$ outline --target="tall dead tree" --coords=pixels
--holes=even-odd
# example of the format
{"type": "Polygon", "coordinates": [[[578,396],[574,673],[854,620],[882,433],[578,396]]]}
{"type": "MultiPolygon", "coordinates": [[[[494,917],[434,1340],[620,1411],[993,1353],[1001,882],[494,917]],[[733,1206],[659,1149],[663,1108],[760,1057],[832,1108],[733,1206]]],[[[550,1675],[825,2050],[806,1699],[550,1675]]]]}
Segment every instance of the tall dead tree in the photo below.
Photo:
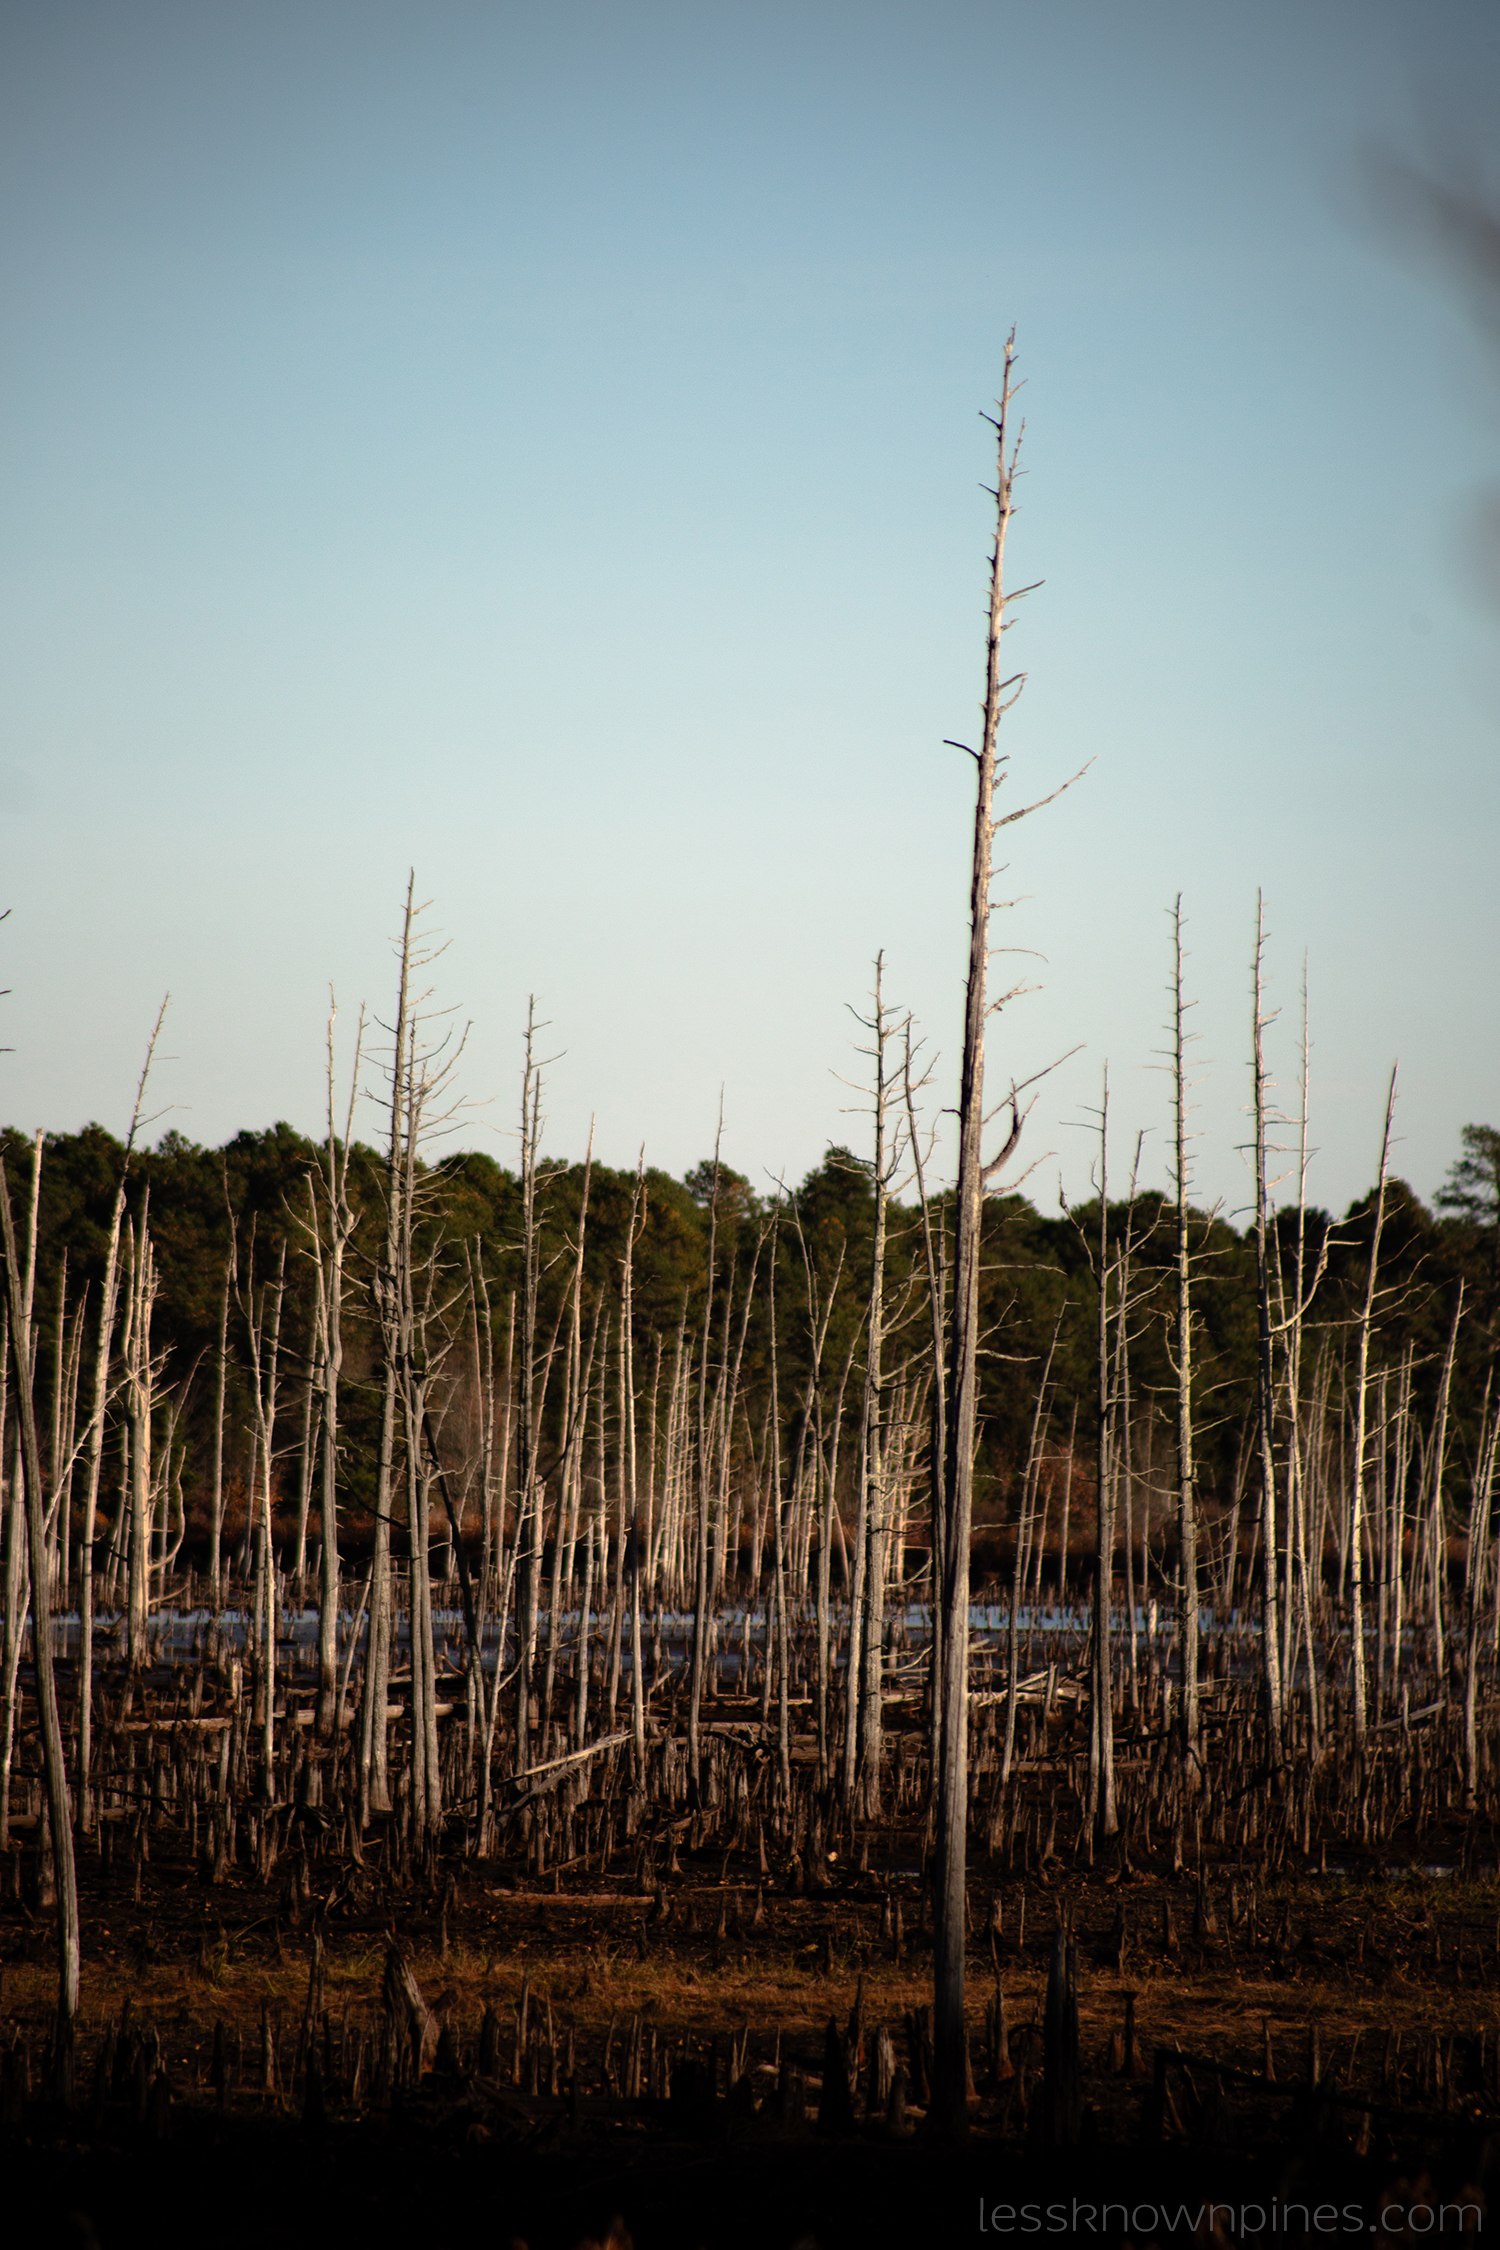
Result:
{"type": "Polygon", "coordinates": [[[1270,1757],[1279,1764],[1284,1752],[1285,1688],[1279,1609],[1280,1544],[1275,1453],[1275,1392],[1270,1213],[1268,1176],[1270,1084],[1263,1039],[1269,1021],[1263,1005],[1264,902],[1258,894],[1252,980],[1252,1013],[1254,1232],[1257,1300],[1257,1430],[1261,1491],[1262,1651],[1270,1757]]]}
{"type": "Polygon", "coordinates": [[[148,1201],[143,1201],[139,1230],[127,1225],[127,1289],[122,1351],[125,1409],[129,1435],[129,1516],[128,1647],[131,1671],[139,1672],[146,1664],[149,1599],[150,1500],[152,1467],[153,1410],[156,1402],[157,1365],[151,1350],[151,1324],[157,1292],[154,1252],[148,1227],[148,1201]]]}
{"type": "Polygon", "coordinates": [[[337,1635],[339,1604],[339,1544],[338,1485],[340,1384],[344,1353],[342,1322],[347,1252],[359,1218],[348,1193],[353,1134],[353,1110],[357,1093],[363,1035],[363,1010],[357,1027],[348,1105],[341,1140],[336,1131],[334,1103],[334,1028],[336,1009],[331,996],[327,1033],[327,1138],[313,1186],[314,1250],[320,1273],[316,1367],[321,1403],[320,1507],[321,1517],[321,1582],[318,1651],[319,1682],[316,1721],[319,1734],[328,1740],[337,1734],[337,1635]]]}
{"type": "Polygon", "coordinates": [[[695,1565],[688,1721],[688,1765],[695,1806],[702,1788],[700,1717],[710,1626],[707,1614],[709,1593],[709,1517],[714,1483],[710,1436],[708,1369],[712,1322],[720,1187],[723,1108],[721,1096],[713,1159],[708,1214],[704,1300],[699,1357],[694,1463],[695,1473],[695,1565]]]}
{"type": "MultiPolygon", "coordinates": [[[[98,1503],[119,1286],[119,1253],[131,1159],[141,1121],[142,1105],[156,1045],[168,1003],[164,997],[149,1039],[135,1098],[112,1209],[100,1297],[93,1390],[87,1440],[79,1597],[80,1601],[78,1807],[81,1832],[87,1832],[90,1802],[86,1785],[92,1762],[92,1695],[94,1644],[95,1580],[94,1552],[98,1503]]],[[[215,1601],[218,1594],[217,1543],[213,1565],[215,1601]]],[[[222,1382],[219,1413],[222,1422],[222,1382]]]]}
{"type": "Polygon", "coordinates": [[[517,1633],[515,1764],[522,1771],[529,1763],[533,1659],[537,1626],[541,1547],[540,1526],[542,1499],[537,1459],[540,1435],[540,1405],[537,1388],[537,1325],[540,1272],[538,1185],[541,1121],[542,1066],[535,1055],[537,1024],[534,998],[528,1005],[520,1118],[521,1268],[519,1300],[519,1394],[517,1420],[517,1520],[515,1536],[515,1589],[517,1633]]]}
{"type": "Polygon", "coordinates": [[[851,1611],[850,1696],[858,1679],[858,1772],[865,1815],[872,1818],[878,1806],[882,1745],[885,1611],[891,1528],[891,1485],[885,1363],[887,1233],[890,1200],[901,1155],[901,1126],[892,1127],[890,1113],[898,1090],[887,1060],[887,1048],[898,1027],[883,998],[883,954],[876,956],[873,1016],[858,1019],[873,1039],[867,1051],[874,1067],[872,1178],[874,1213],[866,1318],[866,1369],[861,1422],[856,1608],[851,1611]]]}
{"type": "Polygon", "coordinates": [[[1199,1754],[1198,1678],[1199,1648],[1198,1523],[1194,1437],[1189,1145],[1181,893],[1173,906],[1172,1059],[1174,1099],[1174,1136],[1176,1332],[1175,1344],[1179,1565],[1180,1584],[1179,1627],[1181,1662],[1180,1749],[1185,1787],[1189,1785],[1199,1754]]]}
{"type": "MultiPolygon", "coordinates": [[[[637,1786],[641,1785],[645,1770],[646,1741],[642,1647],[642,1546],[639,1507],[634,1363],[633,1300],[634,1252],[646,1225],[647,1205],[644,1143],[639,1155],[622,1260],[619,1359],[621,1482],[630,1529],[631,1567],[631,1674],[632,1738],[637,1786]]],[[[580,1721],[579,1748],[584,1744],[580,1721]]],[[[601,1480],[601,1524],[603,1499],[601,1480]]]]}
{"type": "Polygon", "coordinates": [[[368,1647],[361,1712],[360,1807],[362,1825],[368,1823],[371,1812],[389,1810],[387,1696],[395,1627],[391,1561],[391,1527],[400,1360],[392,1344],[396,1319],[396,1274],[399,1267],[404,1179],[405,1066],[415,914],[414,871],[409,874],[399,945],[397,998],[393,1024],[384,1182],[386,1211],[384,1248],[371,1284],[382,1341],[382,1399],[377,1460],[368,1647]]]}
{"type": "Polygon", "coordinates": [[[1012,1155],[1021,1135],[1022,1113],[1014,1086],[1009,1097],[1011,1130],[999,1153],[986,1161],[981,1144],[990,1119],[984,1107],[986,1021],[1012,994],[991,1002],[987,993],[993,847],[996,834],[1062,792],[1002,816],[994,810],[1005,762],[996,757],[999,722],[1021,691],[1025,675],[1002,676],[1000,654],[1007,609],[1031,589],[1005,592],[1004,567],[1019,439],[1011,437],[1015,350],[1013,337],[1007,341],[1001,397],[991,424],[996,440],[995,528],[990,555],[985,688],[979,746],[960,745],[976,763],[976,791],[971,868],[969,953],[958,1110],[959,1130],[954,1266],[946,1375],[948,1395],[941,1503],[941,1561],[937,1603],[942,1638],[936,1701],[938,1734],[936,1930],[934,1952],[934,2101],[939,2122],[951,2128],[965,2120],[968,2076],[964,2021],[964,1952],[967,1861],[969,1585],[979,1337],[979,1290],[983,1211],[987,1186],[1012,1155]]]}
{"type": "Polygon", "coordinates": [[[259,1490],[249,1497],[255,1530],[255,1613],[257,1618],[258,1660],[255,1692],[262,1733],[262,1787],[267,1805],[275,1800],[275,1689],[279,1610],[274,1533],[274,1439],[281,1379],[281,1333],[285,1296],[285,1243],[280,1244],[274,1282],[266,1281],[257,1295],[255,1276],[255,1230],[252,1223],[244,1287],[239,1280],[237,1245],[233,1247],[235,1291],[247,1338],[257,1454],[259,1490]]]}
{"type": "Polygon", "coordinates": [[[1108,1190],[1108,1067],[1101,1086],[1099,1175],[1099,1230],[1096,1257],[1097,1303],[1096,1340],[1096,1531],[1094,1564],[1090,1748],[1087,1811],[1096,1840],[1104,1842],[1117,1833],[1114,1769],[1112,1602],[1117,1526],[1116,1442],[1115,1431],[1117,1398],[1116,1355],[1111,1343],[1111,1280],[1118,1273],[1119,1327],[1123,1337],[1125,1320],[1126,1268],[1110,1241],[1108,1190]]]}
{"type": "Polygon", "coordinates": [[[1358,1325],[1350,1537],[1352,1693],[1352,1730],[1356,1749],[1364,1749],[1368,1715],[1367,1672],[1364,1641],[1363,1550],[1366,1507],[1366,1469],[1369,1360],[1376,1298],[1380,1247],[1384,1224],[1390,1141],[1398,1071],[1393,1067],[1388,1086],[1364,1293],[1358,1325]]]}

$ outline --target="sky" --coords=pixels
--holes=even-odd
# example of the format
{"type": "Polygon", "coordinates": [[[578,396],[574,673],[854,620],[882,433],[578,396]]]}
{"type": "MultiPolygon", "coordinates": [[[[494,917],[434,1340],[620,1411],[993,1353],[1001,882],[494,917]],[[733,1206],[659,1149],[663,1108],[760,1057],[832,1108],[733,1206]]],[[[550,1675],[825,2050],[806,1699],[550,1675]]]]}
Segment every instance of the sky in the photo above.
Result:
{"type": "Polygon", "coordinates": [[[0,10],[0,747],[0,1113],[22,1128],[124,1127],[155,1010],[171,994],[148,1106],[155,1122],[205,1144],[280,1119],[318,1129],[330,984],[342,1074],[360,1004],[388,1018],[408,870],[438,944],[430,1004],[468,1027],[455,1140],[511,1163],[527,996],[545,1024],[547,1149],[684,1170],[710,1151],[722,1098],[725,1158],[762,1187],[869,1137],[859,1025],[880,950],[887,1001],[915,1018],[942,1169],[961,1033],[973,781],[963,753],[982,689],[991,404],[1012,327],[1027,388],[1012,583],[1036,581],[1006,647],[1027,686],[1004,727],[1009,805],[1089,770],[1056,804],[1007,831],[995,987],[1029,986],[991,1022],[990,1090],[1048,1067],[1023,1139],[1027,1194],[1087,1196],[1106,1066],[1112,1176],[1166,1181],[1170,905],[1184,900],[1198,1198],[1243,1213],[1255,900],[1264,894],[1268,1050],[1282,1105],[1296,1110],[1303,978],[1308,990],[1313,1199],[1340,1209],[1373,1179],[1387,1074],[1400,1062],[1393,1169],[1430,1197],[1471,1121],[1500,1121],[1496,983],[1500,608],[1481,540],[1500,471],[1500,350],[1460,270],[1376,188],[1398,165],[1492,189],[1500,19],[1472,0],[1048,0],[545,2],[5,1],[0,10]]]}

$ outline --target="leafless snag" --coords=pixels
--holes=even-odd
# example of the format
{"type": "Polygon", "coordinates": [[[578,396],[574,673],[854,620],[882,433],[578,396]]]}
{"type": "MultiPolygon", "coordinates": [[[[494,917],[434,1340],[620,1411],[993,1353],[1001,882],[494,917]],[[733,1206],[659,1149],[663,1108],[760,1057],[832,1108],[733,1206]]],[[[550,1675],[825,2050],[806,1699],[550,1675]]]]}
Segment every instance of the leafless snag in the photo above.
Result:
{"type": "MultiPolygon", "coordinates": [[[[942,1500],[941,1657],[938,1703],[940,1743],[937,1789],[938,1871],[934,1974],[935,2109],[940,2124],[955,2130],[966,2120],[967,2058],[964,2027],[964,1959],[968,1796],[967,1738],[969,1575],[976,1420],[980,1258],[985,1187],[997,1168],[983,1157],[985,1040],[994,836],[998,829],[1038,808],[1029,805],[1002,817],[994,809],[1006,762],[996,757],[999,722],[1024,685],[1024,674],[1002,677],[1000,655],[1007,610],[1029,587],[1007,596],[1004,583],[1005,549],[1012,514],[1018,438],[1011,439],[1015,352],[1013,335],[1006,345],[1002,391],[996,416],[989,418],[996,440],[995,529],[991,549],[985,688],[980,747],[967,750],[977,767],[970,896],[970,941],[958,1110],[959,1138],[953,1290],[946,1375],[948,1388],[942,1500]]],[[[1013,1108],[1010,1151],[1018,1141],[1022,1118],[1013,1108]]]]}

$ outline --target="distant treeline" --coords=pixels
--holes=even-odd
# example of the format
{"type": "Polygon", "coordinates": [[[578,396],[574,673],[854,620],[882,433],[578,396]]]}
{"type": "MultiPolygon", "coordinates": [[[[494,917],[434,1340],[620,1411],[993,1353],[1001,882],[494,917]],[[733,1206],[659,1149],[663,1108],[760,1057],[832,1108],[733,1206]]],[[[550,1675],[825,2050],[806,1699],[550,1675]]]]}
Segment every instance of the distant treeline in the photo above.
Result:
{"type": "MultiPolygon", "coordinates": [[[[748,1495],[736,1513],[741,1567],[762,1551],[753,1492],[814,1437],[847,1528],[856,1503],[875,1200],[870,1163],[832,1146],[819,1166],[777,1201],[709,1159],[680,1179],[648,1168],[633,1262],[631,1376],[645,1477],[662,1474],[670,1401],[737,1368],[728,1456],[748,1495]]],[[[233,1280],[284,1274],[273,1486],[282,1561],[316,1540],[317,1274],[308,1180],[328,1151],[281,1124],[204,1149],[175,1132],[128,1160],[125,1258],[153,1245],[154,1475],[173,1484],[183,1507],[181,1559],[204,1562],[218,1447],[226,1549],[244,1539],[256,1436],[248,1327],[233,1280]]],[[[975,1569],[981,1578],[1006,1568],[1021,1507],[1047,1507],[1054,1541],[1066,1485],[1071,1550],[1081,1552],[1091,1530],[1097,1416],[1098,1204],[1048,1217],[1021,1195],[1000,1195],[986,1205],[975,1569]]],[[[1464,1289],[1441,1474],[1455,1526],[1461,1527],[1497,1334],[1496,1133],[1470,1126],[1436,1214],[1399,1181],[1387,1185],[1373,1366],[1404,1374],[1414,1425],[1430,1420],[1460,1283],[1464,1289]]],[[[471,1470],[482,1444],[477,1401],[495,1399],[491,1447],[514,1441],[522,1182],[487,1155],[466,1151],[424,1168],[419,1249],[451,1347],[437,1383],[439,1449],[454,1471],[471,1470]]],[[[96,1125],[44,1139],[37,1216],[34,1313],[42,1434],[60,1448],[92,1355],[112,1214],[127,1152],[96,1125]]],[[[1255,1510],[1257,1295],[1253,1236],[1204,1215],[1194,1242],[1199,1488],[1205,1519],[1249,1539],[1255,1510]]],[[[1174,1208],[1151,1191],[1109,1207],[1109,1239],[1129,1251],[1129,1310],[1118,1344],[1135,1535],[1166,1566],[1172,1549],[1174,1208]]],[[[537,1169],[538,1351],[569,1321],[582,1224],[581,1333],[616,1323],[637,1176],[602,1165],[543,1161],[537,1169]]],[[[347,1173],[352,1212],[339,1443],[340,1544],[347,1558],[368,1548],[384,1367],[375,1289],[385,1245],[385,1158],[355,1144],[347,1173]]],[[[884,1368],[888,1423],[904,1429],[905,1544],[913,1563],[927,1544],[926,1451],[933,1331],[919,1207],[888,1205],[884,1368]]],[[[1283,1272],[1327,1259],[1307,1320],[1306,1380],[1336,1449],[1344,1422],[1351,1335],[1365,1285],[1373,1196],[1334,1219],[1319,1209],[1277,1213],[1274,1246],[1283,1272]]],[[[612,1371],[572,1390],[598,1397],[585,1474],[614,1487],[624,1413],[612,1371]]],[[[567,1385],[555,1382],[542,1403],[540,1475],[554,1475],[566,1446],[567,1385]]],[[[24,1222],[34,1147],[12,1128],[0,1137],[18,1227],[24,1222]]],[[[100,1489],[101,1533],[118,1513],[124,1448],[106,1441],[100,1489]]]]}

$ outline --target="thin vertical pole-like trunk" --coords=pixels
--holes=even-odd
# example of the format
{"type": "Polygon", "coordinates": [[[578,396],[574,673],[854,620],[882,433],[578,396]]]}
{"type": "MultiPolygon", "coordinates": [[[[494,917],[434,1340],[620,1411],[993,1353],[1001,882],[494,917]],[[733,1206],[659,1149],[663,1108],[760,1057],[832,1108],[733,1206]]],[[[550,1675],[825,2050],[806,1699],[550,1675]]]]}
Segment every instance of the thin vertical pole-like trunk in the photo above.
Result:
{"type": "Polygon", "coordinates": [[[1040,1469],[1047,1395],[1053,1361],[1064,1315],[1060,1307],[1037,1393],[1031,1428],[1020,1516],[1017,1528],[1008,1614],[1007,1657],[1007,1689],[1001,1767],[1002,1786],[1010,1780],[1014,1756],[1019,1687],[1019,1626],[1025,1573],[1040,1469]]]}
{"type": "Polygon", "coordinates": [[[867,1554],[862,1576],[861,1661],[858,1764],[865,1817],[873,1817],[878,1807],[882,1746],[885,1609],[890,1521],[884,1358],[888,1211],[893,1155],[887,1131],[887,1110],[890,1097],[885,1051],[890,1034],[883,998],[883,954],[876,955],[873,1017],[866,1022],[874,1043],[869,1051],[874,1067],[872,1182],[874,1210],[866,1317],[866,1375],[862,1405],[862,1515],[867,1554]]]}
{"type": "Polygon", "coordinates": [[[125,1403],[130,1435],[128,1582],[128,1656],[131,1673],[138,1673],[146,1663],[149,1596],[150,1493],[152,1460],[152,1414],[154,1390],[151,1348],[151,1322],[156,1290],[153,1255],[147,1221],[147,1206],[143,1204],[138,1237],[133,1229],[128,1234],[130,1273],[124,1354],[126,1369],[125,1403]]]}
{"type": "MultiPolygon", "coordinates": [[[[315,1342],[308,1354],[303,1389],[303,1411],[298,1457],[298,1493],[297,1526],[293,1570],[300,1601],[306,1569],[306,1543],[315,1469],[318,1357],[315,1342]]],[[[319,1303],[315,1321],[315,1338],[323,1323],[323,1305],[319,1303]]],[[[324,1281],[320,1272],[317,1278],[317,1294],[321,1298],[324,1281]]]]}
{"type": "Polygon", "coordinates": [[[1096,1535],[1093,1606],[1089,1807],[1096,1839],[1105,1842],[1117,1832],[1114,1776],[1113,1685],[1111,1617],[1116,1529],[1115,1384],[1111,1346],[1110,1283],[1112,1269],[1108,1209],[1108,1075],[1105,1071],[1100,1109],[1099,1232],[1096,1261],[1098,1295],[1096,1349],[1096,1535]]]}
{"type": "Polygon", "coordinates": [[[1020,1130],[1020,1112],[1013,1108],[1012,1136],[1001,1156],[987,1164],[983,1156],[985,1044],[993,840],[996,832],[997,740],[1001,716],[1020,684],[1002,679],[1000,656],[1005,617],[1004,565],[1015,460],[1009,437],[1014,346],[1008,341],[996,431],[996,524],[991,553],[985,690],[976,777],[970,896],[970,937],[958,1109],[959,1139],[953,1291],[947,1374],[949,1398],[941,1516],[941,1576],[935,1592],[942,1639],[936,1710],[940,1766],[936,1777],[937,1871],[934,1964],[934,2100],[938,2123],[953,2130],[966,2118],[968,2070],[964,2020],[964,1959],[967,1883],[969,1572],[977,1415],[981,1241],[986,1184],[1011,1152],[1020,1130]]]}
{"type": "MultiPolygon", "coordinates": [[[[344,1351],[342,1328],[345,1255],[358,1218],[348,1200],[348,1171],[363,1025],[361,1016],[351,1073],[349,1110],[341,1143],[335,1136],[333,1110],[333,1013],[329,1015],[328,1135],[323,1182],[328,1211],[329,1233],[325,1279],[321,1290],[321,1454],[319,1483],[321,1547],[317,1727],[324,1739],[335,1739],[340,1721],[337,1641],[340,1595],[339,1515],[337,1490],[339,1447],[340,1387],[344,1351]]],[[[322,1244],[315,1244],[321,1273],[325,1264],[322,1244]]]]}
{"type": "Polygon", "coordinates": [[[72,1817],[54,1667],[42,1471],[35,1419],[30,1321],[25,1280],[20,1269],[4,1165],[0,1161],[0,1213],[7,1269],[11,1361],[14,1368],[25,1486],[38,1721],[56,1877],[59,1962],[58,2014],[55,2053],[58,2092],[66,2099],[71,2095],[74,2031],[79,2000],[81,1944],[72,1817]]]}
{"type": "Polygon", "coordinates": [[[520,1394],[518,1408],[518,1516],[516,1536],[516,1597],[518,1652],[516,1695],[516,1770],[523,1770],[529,1763],[532,1668],[537,1612],[540,1539],[534,1527],[539,1524],[542,1499],[537,1464],[536,1338],[538,1275],[536,1192],[539,1147],[541,1080],[534,1049],[536,1026],[534,1000],[528,1006],[521,1111],[520,1161],[522,1208],[520,1319],[520,1394]]]}
{"type": "MultiPolygon", "coordinates": [[[[773,1557],[775,1620],[775,1665],[778,1705],[778,1805],[784,1816],[790,1807],[789,1652],[785,1526],[787,1502],[782,1490],[775,1274],[777,1246],[773,1230],[768,1280],[768,1300],[770,1351],[770,1505],[773,1512],[773,1557]]],[[[773,1650],[768,1622],[766,1657],[768,1690],[773,1650]]]]}
{"type": "Polygon", "coordinates": [[[1279,1609],[1280,1547],[1274,1441],[1275,1394],[1271,1300],[1268,1188],[1267,1184],[1269,1080],[1264,1056],[1263,967],[1263,904],[1258,895],[1254,951],[1252,1029],[1254,1143],[1254,1228],[1257,1298],[1257,1374],[1258,1446],[1261,1477],[1262,1611],[1262,1650],[1270,1756],[1279,1764],[1285,1749],[1284,1687],[1279,1609]]]}
{"type": "MultiPolygon", "coordinates": [[[[930,1424],[928,1443],[928,1510],[931,1529],[932,1590],[929,1665],[930,1703],[929,1726],[932,1763],[936,1769],[940,1755],[942,1696],[942,1624],[937,1589],[940,1580],[948,1453],[947,1439],[948,1377],[945,1337],[948,1313],[946,1217],[940,1201],[936,1229],[925,1181],[923,1156],[916,1118],[911,1026],[908,1018],[903,1040],[903,1096],[920,1216],[931,1335],[932,1375],[929,1392],[930,1424]]],[[[846,1796],[853,1792],[852,1747],[847,1753],[846,1796]]],[[[850,1694],[852,1699],[855,1662],[851,1621],[850,1694]]]]}
{"type": "Polygon", "coordinates": [[[700,1711],[708,1641],[708,1556],[710,1492],[713,1485],[708,1404],[708,1367],[713,1307],[723,1113],[721,1100],[715,1143],[708,1220],[705,1290],[698,1374],[695,1461],[696,1535],[692,1638],[688,1720],[688,1771],[695,1804],[701,1789],[700,1711]]]}
{"type": "Polygon", "coordinates": [[[1390,1140],[1397,1076],[1393,1067],[1388,1086],[1364,1294],[1357,1331],[1357,1356],[1351,1494],[1350,1558],[1351,1640],[1351,1725],[1356,1750],[1362,1751],[1366,1740],[1368,1711],[1363,1595],[1363,1524],[1365,1507],[1369,1360],[1376,1297],[1380,1245],[1384,1223],[1390,1140]]]}
{"type": "Polygon", "coordinates": [[[1479,1447],[1471,1485],[1465,1575],[1465,1601],[1467,1625],[1464,1714],[1465,1811],[1472,1815],[1477,1806],[1479,1777],[1478,1727],[1477,1722],[1480,1610],[1485,1572],[1485,1555],[1500,1436],[1500,1414],[1491,1414],[1491,1382],[1487,1382],[1481,1421],[1479,1447]]]}
{"type": "MultiPolygon", "coordinates": [[[[631,1549],[631,1691],[633,1751],[638,1782],[645,1774],[645,1718],[642,1635],[643,1549],[639,1511],[636,1417],[633,1352],[634,1348],[633,1267],[635,1246],[645,1228],[647,1212],[644,1147],[640,1152],[627,1230],[622,1272],[619,1359],[621,1473],[628,1507],[631,1549]]],[[[648,1488],[654,1473],[654,1461],[648,1460],[648,1488]]],[[[654,1451],[654,1395],[653,1391],[653,1447],[654,1451]]],[[[658,1370],[660,1361],[660,1341],[658,1337],[658,1370]]]]}
{"type": "Polygon", "coordinates": [[[221,1304],[221,1316],[216,1371],[210,1514],[209,1566],[211,1601],[216,1613],[222,1596],[221,1580],[223,1505],[224,1432],[228,1363],[227,1341],[230,1288],[230,1265],[226,1258],[221,1304]]]}
{"type": "Polygon", "coordinates": [[[396,1372],[391,1349],[387,1343],[382,1384],[382,1399],[377,1460],[374,1538],[371,1568],[370,1617],[362,1699],[359,1782],[361,1827],[368,1826],[371,1813],[389,1811],[387,1702],[393,1626],[393,1594],[391,1564],[391,1517],[397,1393],[396,1372]]]}
{"type": "Polygon", "coordinates": [[[1199,1650],[1198,1531],[1193,1406],[1193,1358],[1185,1017],[1181,893],[1173,908],[1173,1010],[1174,1162],[1176,1198],[1176,1408],[1179,1568],[1182,1593],[1179,1614],[1181,1669],[1180,1749],[1185,1787],[1199,1751],[1198,1676],[1199,1650]]]}
{"type": "Polygon", "coordinates": [[[9,1298],[0,1307],[0,1483],[5,1505],[5,1573],[4,1582],[3,1713],[0,1717],[0,1851],[10,1850],[10,1795],[16,1733],[19,1668],[29,1587],[24,1482],[19,1435],[11,1442],[7,1423],[9,1378],[9,1298]],[[8,1444],[10,1465],[9,1477],[4,1474],[8,1444]]]}
{"type": "Polygon", "coordinates": [[[1433,1530],[1433,1577],[1432,1600],[1435,1668],[1441,1677],[1446,1668],[1444,1602],[1447,1580],[1447,1520],[1443,1484],[1446,1459],[1447,1432],[1456,1341],[1463,1310],[1464,1284],[1460,1278],[1439,1385],[1432,1440],[1431,1515],[1433,1530]]]}

